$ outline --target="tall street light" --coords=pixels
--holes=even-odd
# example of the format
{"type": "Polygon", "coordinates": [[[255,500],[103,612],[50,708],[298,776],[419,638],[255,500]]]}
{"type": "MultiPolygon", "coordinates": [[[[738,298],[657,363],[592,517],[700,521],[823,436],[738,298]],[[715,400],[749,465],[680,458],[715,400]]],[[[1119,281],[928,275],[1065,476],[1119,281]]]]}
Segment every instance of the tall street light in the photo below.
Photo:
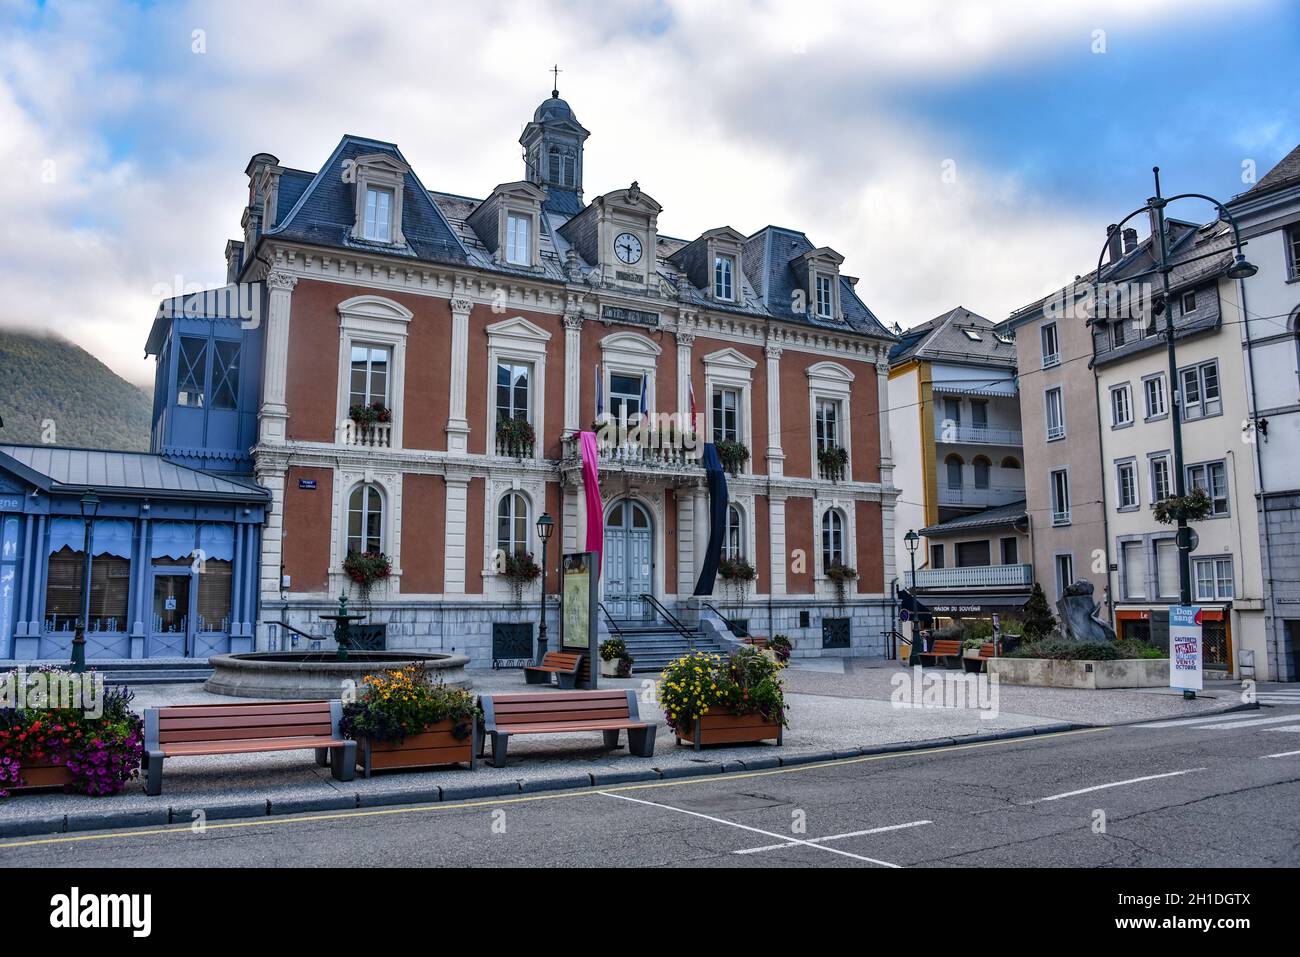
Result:
{"type": "Polygon", "coordinates": [[[90,610],[92,526],[100,504],[100,499],[89,489],[80,500],[80,506],[84,529],[83,538],[83,562],[81,614],[78,619],[72,643],[71,662],[71,670],[76,673],[83,673],[86,667],[85,640],[85,631],[88,626],[90,610]]]}
{"type": "MultiPolygon", "coordinates": [[[[1183,404],[1175,347],[1175,329],[1173,311],[1169,306],[1170,284],[1169,275],[1174,267],[1169,263],[1164,210],[1169,203],[1182,199],[1194,198],[1211,203],[1219,210],[1220,218],[1229,224],[1233,232],[1235,259],[1226,272],[1227,277],[1236,280],[1248,278],[1256,274],[1259,268],[1248,262],[1244,256],[1237,222],[1222,203],[1212,197],[1198,193],[1185,193],[1165,198],[1161,192],[1159,166],[1153,168],[1156,195],[1148,199],[1146,204],[1125,217],[1111,233],[1118,233],[1128,221],[1144,212],[1152,217],[1158,258],[1156,270],[1161,276],[1161,296],[1152,306],[1153,316],[1164,314],[1170,395],[1173,403],[1171,415],[1175,496],[1180,498],[1186,494],[1183,458],[1182,428],[1183,404]]],[[[1180,605],[1190,606],[1192,602],[1190,568],[1191,532],[1185,515],[1180,512],[1177,521],[1177,543],[1179,559],[1180,605]]],[[[1100,252],[1094,277],[1094,315],[1100,315],[1102,261],[1111,245],[1110,235],[1100,252]]]]}
{"type": "Polygon", "coordinates": [[[910,554],[911,558],[911,577],[909,585],[909,593],[912,598],[912,637],[911,650],[909,654],[909,665],[914,665],[919,659],[915,653],[926,650],[921,644],[920,630],[915,609],[916,605],[915,593],[916,589],[916,553],[919,546],[920,537],[915,530],[909,530],[904,537],[905,546],[910,554]]]}
{"type": "Polygon", "coordinates": [[[542,547],[542,562],[540,610],[538,634],[538,643],[537,660],[539,664],[546,653],[548,643],[546,617],[546,606],[547,546],[554,529],[554,521],[547,511],[543,513],[536,522],[536,531],[542,547]]]}

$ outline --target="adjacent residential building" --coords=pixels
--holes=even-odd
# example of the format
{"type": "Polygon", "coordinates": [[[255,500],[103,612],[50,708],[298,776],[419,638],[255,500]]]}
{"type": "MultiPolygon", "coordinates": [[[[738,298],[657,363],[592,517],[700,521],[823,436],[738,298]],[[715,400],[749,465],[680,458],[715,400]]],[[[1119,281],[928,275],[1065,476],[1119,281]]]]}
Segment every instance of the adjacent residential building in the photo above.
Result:
{"type": "Polygon", "coordinates": [[[1253,186],[1228,204],[1242,231],[1250,261],[1260,269],[1254,277],[1233,284],[1233,292],[1246,315],[1235,328],[1244,351],[1248,409],[1238,437],[1248,441],[1233,443],[1234,454],[1252,459],[1257,479],[1258,532],[1264,583],[1266,661],[1257,661],[1273,679],[1300,681],[1300,145],[1253,186]]]}
{"type": "Polygon", "coordinates": [[[961,307],[905,331],[890,355],[889,405],[896,483],[902,491],[896,508],[895,553],[905,574],[904,585],[910,587],[910,558],[906,545],[907,531],[916,531],[923,539],[916,554],[917,576],[913,593],[929,607],[932,591],[941,605],[978,617],[1022,607],[1032,584],[1025,509],[1025,476],[1014,340],[990,320],[961,307]]]}

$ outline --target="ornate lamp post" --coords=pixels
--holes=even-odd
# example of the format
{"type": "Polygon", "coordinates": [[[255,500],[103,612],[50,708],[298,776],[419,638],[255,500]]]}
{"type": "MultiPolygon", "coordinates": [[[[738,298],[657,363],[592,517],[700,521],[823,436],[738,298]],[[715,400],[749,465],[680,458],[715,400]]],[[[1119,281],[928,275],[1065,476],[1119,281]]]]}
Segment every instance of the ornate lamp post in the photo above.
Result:
{"type": "Polygon", "coordinates": [[[543,512],[536,522],[536,530],[542,548],[540,612],[539,618],[537,659],[539,663],[546,652],[548,643],[546,617],[546,598],[547,546],[554,529],[554,521],[548,512],[543,512]]]}
{"type": "MultiPolygon", "coordinates": [[[[911,577],[909,583],[909,592],[915,606],[916,576],[916,553],[919,546],[920,537],[915,530],[909,530],[904,537],[904,541],[911,558],[911,577]]],[[[912,626],[913,638],[911,647],[912,651],[909,655],[909,665],[913,665],[919,660],[914,653],[925,650],[920,634],[919,622],[913,612],[912,626]]]]}
{"type": "Polygon", "coordinates": [[[83,546],[83,565],[81,607],[72,642],[71,659],[71,671],[78,673],[84,672],[86,667],[85,638],[85,631],[88,626],[90,610],[92,529],[94,520],[101,502],[93,490],[88,490],[80,500],[80,506],[84,529],[83,546]]]}

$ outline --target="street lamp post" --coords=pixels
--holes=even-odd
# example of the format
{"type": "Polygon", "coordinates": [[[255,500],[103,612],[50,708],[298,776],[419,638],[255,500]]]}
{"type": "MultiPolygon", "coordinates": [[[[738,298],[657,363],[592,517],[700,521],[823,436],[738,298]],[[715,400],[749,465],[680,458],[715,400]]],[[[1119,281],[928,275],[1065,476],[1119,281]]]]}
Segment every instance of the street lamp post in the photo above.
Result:
{"type": "Polygon", "coordinates": [[[916,587],[916,553],[919,546],[920,537],[915,530],[909,530],[904,537],[905,546],[910,553],[911,561],[911,576],[909,584],[909,594],[912,598],[912,636],[911,651],[909,655],[909,665],[913,665],[919,660],[917,656],[918,646],[920,651],[925,651],[921,637],[915,609],[916,603],[915,597],[916,587]]]}
{"type": "Polygon", "coordinates": [[[542,557],[541,589],[537,660],[539,664],[546,653],[548,641],[546,618],[546,606],[547,546],[554,529],[554,521],[547,511],[543,513],[536,522],[536,532],[541,543],[542,557]]]}
{"type": "Polygon", "coordinates": [[[90,610],[91,570],[92,526],[100,504],[100,499],[90,490],[80,500],[80,505],[84,528],[83,541],[83,563],[81,607],[72,642],[71,657],[71,670],[75,673],[85,672],[86,663],[85,646],[85,631],[88,626],[90,610]]]}
{"type": "MultiPolygon", "coordinates": [[[[1173,268],[1168,259],[1168,245],[1165,233],[1165,206],[1176,200],[1194,198],[1211,203],[1219,210],[1220,218],[1227,221],[1233,232],[1235,259],[1225,274],[1232,279],[1244,279],[1254,275],[1259,269],[1247,261],[1243,253],[1239,230],[1235,219],[1219,201],[1205,194],[1185,193],[1166,198],[1162,195],[1159,167],[1153,167],[1156,195],[1148,199],[1146,204],[1128,215],[1114,228],[1116,233],[1132,218],[1144,213],[1152,217],[1156,250],[1159,256],[1156,269],[1161,278],[1161,296],[1150,305],[1154,316],[1163,315],[1168,363],[1169,389],[1173,409],[1171,414],[1174,494],[1180,498],[1186,494],[1183,455],[1182,433],[1183,399],[1176,356],[1174,314],[1169,302],[1170,288],[1169,275],[1173,268]]],[[[1179,573],[1180,605],[1190,606],[1192,602],[1190,568],[1191,532],[1185,515],[1180,512],[1177,521],[1177,540],[1179,573]]],[[[1094,279],[1093,315],[1101,315],[1101,279],[1102,261],[1110,247],[1110,236],[1099,254],[1094,279]]]]}

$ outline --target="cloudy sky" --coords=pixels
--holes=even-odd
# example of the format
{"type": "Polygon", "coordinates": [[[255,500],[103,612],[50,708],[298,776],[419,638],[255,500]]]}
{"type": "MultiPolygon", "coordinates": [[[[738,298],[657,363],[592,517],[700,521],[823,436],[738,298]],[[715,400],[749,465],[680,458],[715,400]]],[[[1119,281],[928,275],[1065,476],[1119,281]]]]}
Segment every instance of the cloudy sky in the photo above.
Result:
{"type": "MultiPolygon", "coordinates": [[[[1162,166],[1167,190],[1235,195],[1300,141],[1300,13],[1294,0],[1003,0],[996,2],[818,0],[609,2],[323,2],[312,11],[278,0],[135,4],[0,0],[0,305],[0,326],[51,330],[73,339],[135,383],[152,376],[141,352],[161,287],[224,281],[223,246],[239,234],[249,156],[270,151],[288,166],[316,171],[345,131],[397,142],[428,187],[475,196],[524,175],[517,136],[551,86],[549,66],[560,63],[559,89],[587,128],[586,197],[636,181],[663,206],[661,232],[686,238],[723,223],[749,233],[769,223],[798,228],[844,254],[862,296],[887,324],[913,325],[959,304],[996,320],[1094,263],[1106,227],[1151,195],[1150,167],[1162,166]]],[[[1210,212],[1190,203],[1173,214],[1207,220],[1210,212]]]]}

